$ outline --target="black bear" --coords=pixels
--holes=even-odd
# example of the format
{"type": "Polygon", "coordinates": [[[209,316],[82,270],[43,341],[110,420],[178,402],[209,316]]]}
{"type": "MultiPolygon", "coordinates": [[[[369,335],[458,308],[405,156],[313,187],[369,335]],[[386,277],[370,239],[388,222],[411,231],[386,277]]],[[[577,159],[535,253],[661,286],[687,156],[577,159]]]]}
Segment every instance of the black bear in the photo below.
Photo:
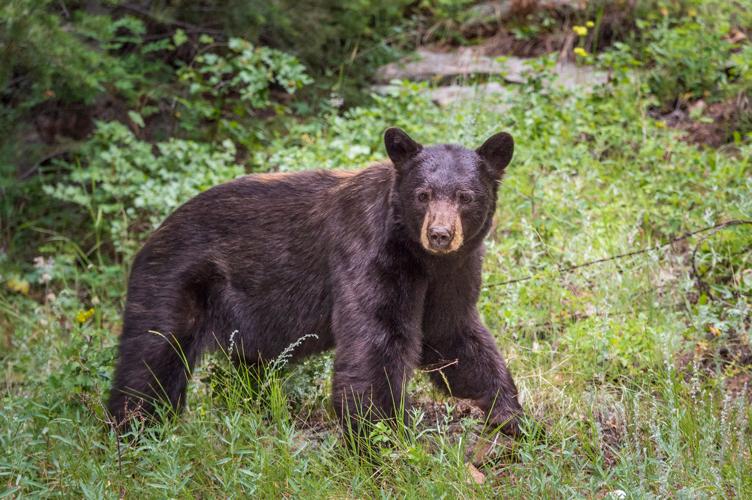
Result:
{"type": "Polygon", "coordinates": [[[475,151],[456,145],[422,146],[398,128],[387,129],[384,139],[390,160],[356,172],[312,171],[289,174],[248,175],[210,189],[182,205],[153,233],[135,259],[130,276],[124,323],[108,410],[116,423],[124,422],[137,413],[152,415],[160,399],[177,409],[183,404],[190,369],[204,352],[219,347],[227,348],[234,331],[233,349],[240,361],[251,363],[272,360],[304,335],[316,334],[293,350],[293,360],[334,347],[333,405],[341,420],[349,422],[353,414],[373,419],[394,417],[408,379],[417,367],[444,367],[429,371],[432,381],[455,397],[473,399],[506,434],[516,435],[521,411],[515,385],[489,331],[483,326],[476,308],[481,282],[483,242],[491,227],[500,180],[513,154],[513,139],[508,133],[496,133],[475,151]]]}

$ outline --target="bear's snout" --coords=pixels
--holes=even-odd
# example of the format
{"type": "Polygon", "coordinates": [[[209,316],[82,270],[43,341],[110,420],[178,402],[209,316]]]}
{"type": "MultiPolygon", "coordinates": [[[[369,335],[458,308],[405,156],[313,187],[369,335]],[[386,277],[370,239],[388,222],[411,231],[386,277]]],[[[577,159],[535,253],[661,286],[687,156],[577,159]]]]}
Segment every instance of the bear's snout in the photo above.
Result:
{"type": "Polygon", "coordinates": [[[444,226],[434,226],[429,229],[429,241],[432,248],[439,250],[443,250],[448,247],[454,235],[452,230],[444,226]]]}
{"type": "Polygon", "coordinates": [[[463,243],[463,232],[461,220],[457,205],[453,203],[442,200],[437,200],[431,202],[424,218],[421,230],[421,243],[424,248],[431,253],[438,254],[445,254],[453,252],[459,249],[463,243]]]}

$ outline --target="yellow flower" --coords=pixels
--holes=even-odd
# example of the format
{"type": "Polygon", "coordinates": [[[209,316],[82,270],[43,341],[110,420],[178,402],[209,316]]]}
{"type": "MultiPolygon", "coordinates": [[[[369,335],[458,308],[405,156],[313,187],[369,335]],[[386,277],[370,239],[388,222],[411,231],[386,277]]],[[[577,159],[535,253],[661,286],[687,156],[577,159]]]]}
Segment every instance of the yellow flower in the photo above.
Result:
{"type": "Polygon", "coordinates": [[[573,50],[573,51],[575,54],[581,57],[587,57],[588,55],[588,53],[585,49],[581,47],[578,47],[573,50]]]}
{"type": "Polygon", "coordinates": [[[593,21],[587,21],[585,25],[588,28],[593,28],[595,25],[593,21]]]}
{"type": "Polygon", "coordinates": [[[697,15],[697,11],[695,8],[692,8],[688,9],[688,15],[691,17],[696,17],[697,15]]]}
{"type": "Polygon", "coordinates": [[[576,26],[578,25],[572,27],[573,31],[579,36],[582,37],[586,35],[587,35],[588,29],[587,27],[583,26],[576,26]]]}
{"type": "Polygon", "coordinates": [[[83,324],[93,316],[95,312],[95,308],[91,308],[85,311],[80,309],[76,316],[76,320],[79,324],[83,324]]]}
{"type": "Polygon", "coordinates": [[[24,280],[15,277],[11,277],[7,282],[6,285],[8,289],[14,292],[19,293],[23,295],[28,295],[30,290],[30,286],[28,281],[24,280]]]}

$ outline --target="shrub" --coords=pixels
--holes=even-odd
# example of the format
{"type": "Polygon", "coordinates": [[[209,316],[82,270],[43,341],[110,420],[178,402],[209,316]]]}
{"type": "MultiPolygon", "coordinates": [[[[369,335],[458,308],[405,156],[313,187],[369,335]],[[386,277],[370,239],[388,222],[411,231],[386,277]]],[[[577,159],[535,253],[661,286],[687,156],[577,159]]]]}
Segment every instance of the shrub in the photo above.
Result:
{"type": "Polygon", "coordinates": [[[263,45],[293,54],[298,57],[315,77],[327,79],[327,92],[333,83],[340,90],[354,97],[358,84],[364,84],[371,69],[392,59],[396,54],[389,41],[394,42],[410,35],[402,31],[405,8],[411,3],[407,0],[388,0],[377,2],[362,0],[343,2],[332,0],[306,0],[302,1],[284,0],[216,0],[209,2],[176,2],[171,10],[156,6],[151,9],[167,17],[200,26],[206,26],[206,19],[212,19],[228,35],[246,39],[255,44],[263,45]]]}
{"type": "Polygon", "coordinates": [[[152,43],[144,43],[142,38],[146,30],[141,20],[128,16],[115,19],[106,15],[95,15],[82,10],[75,10],[66,18],[56,12],[57,4],[51,1],[16,0],[0,5],[0,96],[4,105],[0,110],[0,131],[6,133],[14,127],[17,119],[36,106],[46,102],[90,104],[103,93],[119,94],[130,102],[138,97],[138,86],[146,79],[151,79],[165,67],[160,63],[146,58],[147,54],[159,47],[152,43]]]}
{"type": "MultiPolygon", "coordinates": [[[[692,100],[718,94],[719,89],[726,83],[726,72],[732,46],[725,38],[728,32],[728,26],[711,29],[703,19],[686,19],[673,27],[667,19],[647,33],[648,40],[644,57],[653,62],[648,74],[648,85],[663,107],[671,107],[677,99],[692,100]]],[[[647,28],[648,24],[640,21],[639,28],[647,28]]]]}
{"type": "Polygon", "coordinates": [[[103,237],[112,243],[117,252],[130,255],[150,232],[172,211],[180,204],[196,194],[214,185],[243,174],[243,168],[235,163],[235,146],[229,139],[216,146],[190,141],[173,139],[153,146],[139,140],[121,123],[100,123],[91,140],[83,147],[76,165],[65,180],[53,186],[45,186],[45,192],[54,197],[86,208],[103,237]]]}
{"type": "MultiPolygon", "coordinates": [[[[297,58],[283,52],[265,47],[256,47],[248,41],[238,38],[231,38],[223,51],[217,50],[217,45],[212,38],[205,36],[200,41],[199,53],[190,64],[183,65],[178,71],[179,80],[186,88],[186,93],[178,98],[185,113],[179,122],[181,127],[193,135],[205,135],[206,121],[213,123],[213,138],[228,136],[239,142],[246,142],[248,137],[254,135],[247,132],[246,127],[253,128],[254,119],[240,125],[244,119],[252,118],[257,110],[272,107],[271,92],[275,88],[289,95],[312,81],[297,58]]],[[[174,38],[177,46],[181,40],[179,31],[174,38]]],[[[279,105],[278,113],[285,111],[286,107],[279,105]]]]}

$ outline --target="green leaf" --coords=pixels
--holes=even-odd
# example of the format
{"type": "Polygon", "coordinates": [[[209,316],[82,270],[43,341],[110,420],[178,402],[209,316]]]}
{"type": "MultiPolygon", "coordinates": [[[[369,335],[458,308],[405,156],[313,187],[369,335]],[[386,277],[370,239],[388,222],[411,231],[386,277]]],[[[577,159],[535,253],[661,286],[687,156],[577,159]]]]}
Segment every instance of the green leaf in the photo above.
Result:
{"type": "Polygon", "coordinates": [[[181,46],[188,41],[188,38],[184,30],[180,29],[176,30],[176,31],[173,36],[173,41],[175,45],[175,47],[179,47],[181,46]]]}
{"type": "Polygon", "coordinates": [[[128,111],[128,116],[131,121],[135,124],[141,128],[143,128],[145,125],[144,121],[142,117],[138,112],[134,111],[130,110],[132,111],[128,111]]]}

